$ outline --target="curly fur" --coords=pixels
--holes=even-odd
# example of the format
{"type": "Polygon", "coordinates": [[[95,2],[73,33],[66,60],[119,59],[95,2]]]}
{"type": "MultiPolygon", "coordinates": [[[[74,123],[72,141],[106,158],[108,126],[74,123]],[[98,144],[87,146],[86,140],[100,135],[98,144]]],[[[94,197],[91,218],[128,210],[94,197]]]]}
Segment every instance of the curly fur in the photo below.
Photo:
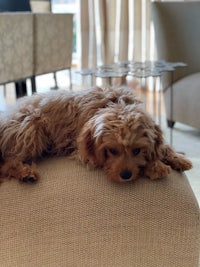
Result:
{"type": "Polygon", "coordinates": [[[5,113],[1,114],[0,121],[0,155],[1,159],[0,172],[0,177],[5,178],[15,178],[21,181],[28,182],[33,182],[37,180],[39,176],[35,165],[34,164],[37,160],[45,156],[74,156],[82,162],[96,168],[103,168],[111,180],[118,182],[134,180],[140,176],[146,176],[153,180],[167,175],[173,169],[180,171],[189,170],[192,166],[191,162],[182,155],[178,154],[169,146],[164,143],[162,132],[160,128],[142,108],[141,103],[133,94],[130,90],[109,88],[105,89],[97,88],[89,90],[84,90],[79,92],[57,91],[44,94],[36,94],[30,97],[25,97],[19,100],[15,106],[5,113]]]}

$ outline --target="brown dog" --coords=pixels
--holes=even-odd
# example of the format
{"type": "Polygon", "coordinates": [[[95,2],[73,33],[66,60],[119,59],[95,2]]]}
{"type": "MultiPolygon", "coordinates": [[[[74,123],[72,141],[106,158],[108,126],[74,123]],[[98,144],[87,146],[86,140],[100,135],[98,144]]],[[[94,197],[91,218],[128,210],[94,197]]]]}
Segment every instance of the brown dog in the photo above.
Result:
{"type": "Polygon", "coordinates": [[[33,163],[46,155],[53,156],[74,156],[84,163],[96,168],[103,168],[111,180],[119,182],[134,180],[140,176],[146,176],[152,179],[156,179],[165,176],[170,172],[171,168],[180,171],[189,170],[193,165],[182,155],[177,154],[173,149],[164,143],[163,136],[161,129],[141,107],[141,102],[134,96],[130,90],[106,88],[108,89],[95,88],[90,90],[85,90],[77,92],[60,91],[60,90],[44,94],[38,94],[20,99],[16,105],[7,112],[3,113],[0,118],[0,148],[1,156],[0,177],[5,178],[15,178],[21,181],[32,183],[38,179],[38,175],[33,163]]]}

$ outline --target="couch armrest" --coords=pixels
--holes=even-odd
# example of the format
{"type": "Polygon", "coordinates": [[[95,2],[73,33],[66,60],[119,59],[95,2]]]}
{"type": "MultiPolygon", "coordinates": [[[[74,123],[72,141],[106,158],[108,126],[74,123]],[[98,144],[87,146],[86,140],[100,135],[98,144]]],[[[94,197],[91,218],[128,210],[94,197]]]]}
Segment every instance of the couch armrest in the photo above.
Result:
{"type": "Polygon", "coordinates": [[[200,118],[198,110],[199,110],[200,96],[200,72],[186,76],[183,78],[177,81],[173,84],[173,115],[171,119],[171,111],[170,113],[171,105],[171,98],[170,87],[166,88],[164,91],[164,99],[166,110],[167,119],[174,121],[180,122],[197,128],[200,129],[200,118]]]}

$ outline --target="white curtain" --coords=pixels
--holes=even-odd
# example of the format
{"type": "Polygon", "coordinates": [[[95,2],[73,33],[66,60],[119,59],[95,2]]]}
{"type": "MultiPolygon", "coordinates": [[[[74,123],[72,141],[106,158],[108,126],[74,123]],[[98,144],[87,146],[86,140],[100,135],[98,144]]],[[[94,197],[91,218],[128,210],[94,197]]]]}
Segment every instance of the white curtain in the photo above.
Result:
{"type": "Polygon", "coordinates": [[[151,39],[150,4],[152,0],[80,0],[79,5],[79,24],[78,41],[80,54],[79,57],[79,68],[94,68],[97,66],[104,64],[111,64],[115,62],[128,60],[143,61],[152,59],[153,43],[151,39]]]}

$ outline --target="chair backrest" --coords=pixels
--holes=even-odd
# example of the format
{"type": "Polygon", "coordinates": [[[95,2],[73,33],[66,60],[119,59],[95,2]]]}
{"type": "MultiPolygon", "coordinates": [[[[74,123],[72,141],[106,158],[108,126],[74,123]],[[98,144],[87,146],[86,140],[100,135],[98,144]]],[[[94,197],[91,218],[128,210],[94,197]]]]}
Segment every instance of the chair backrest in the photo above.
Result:
{"type": "Polygon", "coordinates": [[[32,55],[33,45],[33,17],[30,13],[26,14],[25,12],[31,12],[31,9],[29,0],[22,0],[18,1],[14,0],[0,0],[0,13],[2,13],[0,17],[0,37],[1,35],[0,44],[0,83],[7,82],[31,76],[33,72],[33,59],[32,55]],[[17,25],[17,27],[13,27],[13,25],[17,25]]]}
{"type": "Polygon", "coordinates": [[[73,14],[68,14],[38,13],[37,14],[21,12],[8,12],[0,13],[0,61],[0,84],[1,84],[33,76],[70,68],[72,59],[73,20],[73,14]],[[18,25],[14,27],[13,25],[18,25]]]}
{"type": "Polygon", "coordinates": [[[155,32],[157,51],[158,59],[163,60],[175,62],[175,61],[179,61],[184,62],[188,64],[187,70],[185,71],[180,70],[176,71],[174,77],[174,81],[179,79],[186,75],[195,73],[200,71],[200,2],[195,2],[191,1],[187,2],[173,1],[175,2],[152,2],[152,18],[154,26],[155,32]]]}
{"type": "Polygon", "coordinates": [[[73,28],[73,14],[60,14],[46,13],[42,14],[38,13],[34,15],[34,75],[38,75],[60,70],[71,68],[72,58],[72,50],[73,28]]]}
{"type": "Polygon", "coordinates": [[[3,83],[10,82],[32,76],[33,74],[33,14],[29,13],[17,12],[6,12],[4,13],[0,13],[0,52],[0,84],[3,83]]]}

